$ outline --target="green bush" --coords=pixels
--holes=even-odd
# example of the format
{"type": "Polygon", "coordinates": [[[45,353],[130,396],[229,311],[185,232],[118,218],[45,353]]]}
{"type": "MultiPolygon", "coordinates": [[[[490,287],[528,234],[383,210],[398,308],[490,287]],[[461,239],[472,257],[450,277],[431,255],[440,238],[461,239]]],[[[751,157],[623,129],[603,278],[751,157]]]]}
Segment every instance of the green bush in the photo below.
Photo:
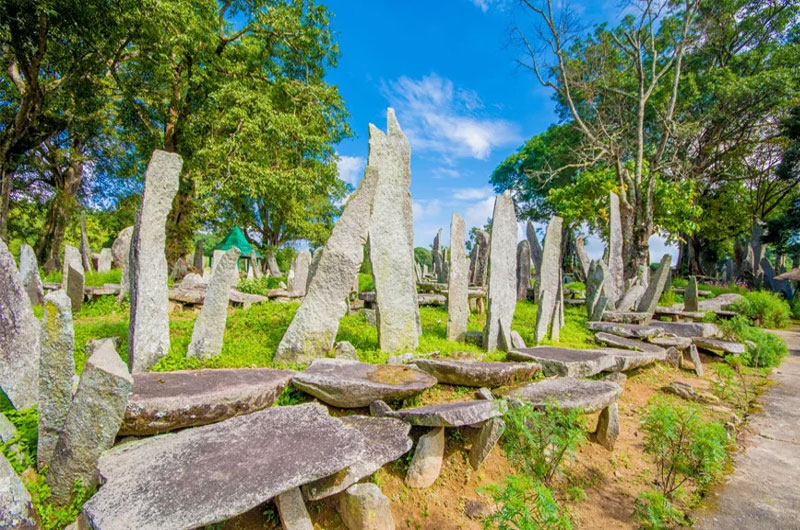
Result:
{"type": "Polygon", "coordinates": [[[748,319],[738,314],[730,320],[717,322],[725,338],[745,343],[746,351],[741,357],[742,362],[747,366],[759,368],[766,368],[779,365],[784,356],[788,355],[788,349],[783,339],[771,333],[751,325],[748,319]]]}
{"type": "Polygon", "coordinates": [[[781,298],[778,294],[766,291],[747,292],[743,298],[733,304],[733,309],[739,313],[744,315],[760,324],[762,326],[769,328],[785,328],[790,324],[791,311],[787,302],[781,298]]]}
{"type": "Polygon", "coordinates": [[[689,282],[687,278],[673,276],[671,283],[672,286],[678,288],[683,288],[687,287],[689,282]]]}
{"type": "Polygon", "coordinates": [[[240,281],[236,288],[239,292],[250,294],[254,294],[263,296],[267,296],[267,291],[271,289],[276,289],[280,287],[280,282],[285,279],[282,277],[267,277],[263,276],[258,279],[244,279],[240,281]]]}
{"type": "Polygon", "coordinates": [[[800,296],[796,295],[793,300],[791,304],[791,314],[792,318],[796,319],[800,319],[800,296]]]}
{"type": "Polygon", "coordinates": [[[664,495],[656,491],[645,491],[638,496],[635,503],[634,515],[639,522],[642,529],[649,530],[659,530],[669,528],[676,528],[683,527],[688,525],[684,513],[673,505],[664,495]]]}
{"type": "Polygon", "coordinates": [[[373,274],[359,273],[358,276],[359,292],[370,291],[374,291],[374,279],[372,275],[373,274]]]}
{"type": "Polygon", "coordinates": [[[490,485],[481,489],[490,493],[493,499],[499,506],[498,510],[486,517],[483,524],[484,529],[513,530],[539,530],[543,529],[562,530],[571,530],[572,526],[568,512],[558,504],[549,488],[532,477],[522,474],[515,474],[507,477],[502,485],[490,485]]]}

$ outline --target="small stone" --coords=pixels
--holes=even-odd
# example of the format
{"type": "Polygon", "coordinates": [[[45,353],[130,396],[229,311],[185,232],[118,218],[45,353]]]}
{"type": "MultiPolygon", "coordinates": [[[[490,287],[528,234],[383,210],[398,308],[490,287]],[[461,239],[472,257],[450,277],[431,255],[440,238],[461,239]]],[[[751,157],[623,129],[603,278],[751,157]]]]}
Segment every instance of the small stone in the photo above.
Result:
{"type": "Polygon", "coordinates": [[[620,431],[618,411],[618,404],[614,402],[602,410],[599,417],[595,435],[598,442],[609,451],[613,450],[617,438],[618,438],[620,431]]]}
{"type": "Polygon", "coordinates": [[[492,512],[491,508],[485,503],[476,499],[466,499],[464,506],[464,513],[469,519],[479,520],[483,519],[490,515],[492,512]]]}
{"type": "Polygon", "coordinates": [[[512,330],[510,337],[512,349],[518,349],[527,347],[523,339],[520,334],[516,330],[512,330]]]}
{"type": "Polygon", "coordinates": [[[483,424],[473,442],[469,455],[469,461],[472,468],[477,470],[487,457],[502,435],[505,429],[505,422],[500,418],[492,418],[483,424]]]}
{"type": "Polygon", "coordinates": [[[1,452],[0,455],[0,508],[0,528],[12,530],[38,530],[42,527],[33,507],[31,499],[23,483],[16,474],[11,464],[1,452]]]}
{"type": "Polygon", "coordinates": [[[445,444],[444,428],[440,427],[436,427],[421,436],[418,441],[416,449],[410,464],[408,470],[405,480],[406,485],[412,488],[426,488],[432,486],[440,474],[444,454],[445,444]]]}
{"type": "Polygon", "coordinates": [[[690,359],[693,363],[695,372],[698,377],[703,377],[704,371],[702,363],[696,346],[693,343],[689,348],[690,359]]]}
{"type": "Polygon", "coordinates": [[[307,510],[301,493],[299,488],[293,488],[279,495],[275,499],[275,503],[278,510],[283,530],[313,530],[313,524],[307,510]]]}
{"type": "Polygon", "coordinates": [[[28,295],[32,305],[42,305],[44,302],[43,286],[39,274],[38,266],[35,254],[33,249],[30,245],[24,244],[20,247],[19,272],[23,287],[28,295]]]}
{"type": "Polygon", "coordinates": [[[662,387],[663,391],[674,394],[684,399],[695,401],[700,401],[701,399],[693,387],[685,383],[678,381],[673,381],[669,385],[662,387]]]}
{"type": "Polygon", "coordinates": [[[340,495],[337,507],[338,512],[348,530],[395,530],[395,525],[388,498],[384,495],[376,484],[370,483],[363,483],[351,486],[340,495]]]}
{"type": "Polygon", "coordinates": [[[359,359],[356,349],[350,342],[346,341],[340,341],[335,344],[334,349],[334,357],[338,359],[346,359],[351,360],[358,361],[359,359]]]}
{"type": "Polygon", "coordinates": [[[476,390],[474,395],[476,399],[481,399],[490,401],[494,399],[490,389],[483,387],[476,390]]]}
{"type": "Polygon", "coordinates": [[[616,371],[611,373],[604,378],[606,380],[617,384],[624,389],[626,381],[627,381],[627,377],[624,373],[620,371],[616,371]]]}

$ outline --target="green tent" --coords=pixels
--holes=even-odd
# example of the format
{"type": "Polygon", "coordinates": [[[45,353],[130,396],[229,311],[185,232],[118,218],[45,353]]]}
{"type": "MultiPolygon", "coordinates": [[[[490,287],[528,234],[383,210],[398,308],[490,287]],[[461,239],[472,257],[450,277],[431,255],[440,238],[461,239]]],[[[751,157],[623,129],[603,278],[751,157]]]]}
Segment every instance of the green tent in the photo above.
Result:
{"type": "Polygon", "coordinates": [[[241,229],[237,226],[235,226],[222,241],[212,250],[221,250],[226,251],[235,246],[241,251],[241,257],[249,259],[252,251],[254,251],[257,258],[261,258],[262,256],[247,240],[241,229]]]}

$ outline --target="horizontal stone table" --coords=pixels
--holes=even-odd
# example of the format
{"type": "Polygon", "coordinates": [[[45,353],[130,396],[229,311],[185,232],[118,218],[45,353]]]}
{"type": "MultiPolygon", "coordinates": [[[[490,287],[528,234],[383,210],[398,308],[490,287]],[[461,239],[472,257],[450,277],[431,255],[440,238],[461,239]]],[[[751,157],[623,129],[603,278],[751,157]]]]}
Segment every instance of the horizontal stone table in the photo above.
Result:
{"type": "Polygon", "coordinates": [[[658,354],[665,354],[666,350],[661,346],[640,340],[623,337],[611,333],[603,332],[597,332],[594,338],[598,341],[611,347],[658,354]]]}
{"type": "Polygon", "coordinates": [[[588,349],[575,349],[547,346],[515,349],[508,352],[506,358],[513,361],[532,361],[541,365],[545,375],[550,376],[555,375],[565,377],[587,377],[615,367],[617,362],[614,357],[600,350],[588,349]]]}
{"type": "Polygon", "coordinates": [[[692,337],[691,339],[693,344],[699,348],[719,355],[730,354],[739,355],[745,353],[745,344],[718,339],[703,337],[692,337]]]}
{"type": "Polygon", "coordinates": [[[475,387],[482,387],[493,388],[531,380],[537,372],[541,370],[541,366],[536,363],[526,362],[485,362],[474,360],[440,359],[425,358],[412,360],[407,363],[412,364],[436,377],[439,383],[475,387]]]}

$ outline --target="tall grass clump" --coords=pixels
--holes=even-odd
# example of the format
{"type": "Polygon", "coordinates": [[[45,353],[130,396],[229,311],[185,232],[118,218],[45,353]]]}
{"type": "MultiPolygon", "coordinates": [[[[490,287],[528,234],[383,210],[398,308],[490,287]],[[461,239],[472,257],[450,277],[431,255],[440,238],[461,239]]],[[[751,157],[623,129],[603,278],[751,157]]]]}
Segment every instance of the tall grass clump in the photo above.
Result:
{"type": "Polygon", "coordinates": [[[776,329],[788,327],[791,317],[791,310],[788,303],[777,294],[764,290],[745,293],[744,298],[739,300],[732,305],[734,310],[752,320],[758,325],[768,328],[776,329]]]}

